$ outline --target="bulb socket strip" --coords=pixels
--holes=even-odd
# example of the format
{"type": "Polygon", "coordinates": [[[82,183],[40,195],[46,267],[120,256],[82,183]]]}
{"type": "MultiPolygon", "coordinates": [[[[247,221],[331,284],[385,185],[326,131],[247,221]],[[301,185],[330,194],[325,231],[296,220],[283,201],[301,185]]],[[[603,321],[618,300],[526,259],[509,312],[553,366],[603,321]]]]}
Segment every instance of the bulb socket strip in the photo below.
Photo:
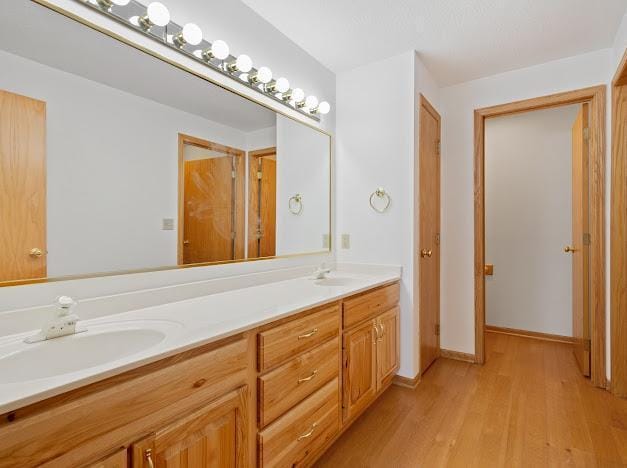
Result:
{"type": "Polygon", "coordinates": [[[116,21],[130,28],[135,30],[193,60],[204,65],[265,96],[280,104],[313,120],[319,122],[320,118],[316,109],[311,110],[306,107],[303,101],[296,103],[291,98],[292,88],[284,93],[278,93],[275,88],[276,84],[274,79],[266,86],[257,79],[258,69],[254,67],[246,73],[240,72],[235,65],[237,57],[231,54],[222,60],[215,58],[211,52],[211,42],[203,40],[197,45],[188,44],[183,40],[182,31],[183,27],[172,21],[163,27],[152,24],[148,18],[146,11],[147,6],[134,0],[130,0],[126,5],[117,5],[110,0],[76,0],[77,2],[87,6],[116,21]]]}

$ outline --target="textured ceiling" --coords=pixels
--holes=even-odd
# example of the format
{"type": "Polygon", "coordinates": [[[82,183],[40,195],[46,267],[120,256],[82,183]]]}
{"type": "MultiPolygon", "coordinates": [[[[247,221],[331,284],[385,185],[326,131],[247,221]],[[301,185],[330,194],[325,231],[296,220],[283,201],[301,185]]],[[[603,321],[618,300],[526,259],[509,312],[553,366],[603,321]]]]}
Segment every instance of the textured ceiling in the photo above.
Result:
{"type": "Polygon", "coordinates": [[[326,66],[336,72],[347,70],[412,49],[418,50],[425,64],[441,85],[447,85],[604,48],[611,46],[618,27],[627,7],[627,0],[325,0],[242,0],[250,7],[326,66]]]}

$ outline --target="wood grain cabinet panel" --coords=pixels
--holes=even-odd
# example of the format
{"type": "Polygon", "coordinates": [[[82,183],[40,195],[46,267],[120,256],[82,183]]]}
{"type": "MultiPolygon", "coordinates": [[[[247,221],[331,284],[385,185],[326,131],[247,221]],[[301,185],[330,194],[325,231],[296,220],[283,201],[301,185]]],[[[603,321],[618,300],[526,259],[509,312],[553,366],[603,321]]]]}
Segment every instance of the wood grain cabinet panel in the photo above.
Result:
{"type": "Polygon", "coordinates": [[[95,463],[87,465],[87,468],[128,468],[128,452],[126,448],[120,448],[119,450],[95,463]]]}
{"type": "Polygon", "coordinates": [[[338,379],[336,378],[259,433],[259,466],[264,468],[279,467],[307,466],[311,464],[320,451],[339,431],[339,404],[338,379]]]}
{"type": "Polygon", "coordinates": [[[379,328],[379,336],[377,339],[376,355],[377,367],[377,390],[381,389],[391,382],[398,369],[400,361],[399,330],[400,332],[399,315],[400,310],[398,306],[381,315],[377,319],[377,325],[379,328]]]}
{"type": "Polygon", "coordinates": [[[258,340],[259,356],[258,363],[260,371],[265,371],[289,359],[302,352],[310,349],[338,335],[340,326],[339,307],[337,303],[323,308],[319,311],[274,327],[258,334],[258,340]]]}
{"type": "Polygon", "coordinates": [[[354,297],[347,299],[343,302],[343,324],[344,328],[349,328],[362,322],[373,318],[377,315],[393,307],[399,302],[400,296],[400,287],[399,283],[394,283],[354,297]]]}
{"type": "Polygon", "coordinates": [[[318,389],[330,380],[339,375],[339,339],[337,337],[301,355],[258,379],[259,407],[259,422],[261,427],[265,426],[318,389]]]}
{"type": "Polygon", "coordinates": [[[246,441],[248,429],[246,414],[248,405],[247,394],[247,387],[243,386],[239,389],[235,390],[194,412],[159,430],[154,434],[132,445],[132,468],[225,468],[249,466],[246,441]]]}
{"type": "Polygon", "coordinates": [[[376,337],[375,322],[371,320],[356,328],[344,333],[343,340],[344,365],[343,374],[343,419],[347,420],[356,415],[367,406],[375,397],[377,389],[376,368],[376,337]]]}

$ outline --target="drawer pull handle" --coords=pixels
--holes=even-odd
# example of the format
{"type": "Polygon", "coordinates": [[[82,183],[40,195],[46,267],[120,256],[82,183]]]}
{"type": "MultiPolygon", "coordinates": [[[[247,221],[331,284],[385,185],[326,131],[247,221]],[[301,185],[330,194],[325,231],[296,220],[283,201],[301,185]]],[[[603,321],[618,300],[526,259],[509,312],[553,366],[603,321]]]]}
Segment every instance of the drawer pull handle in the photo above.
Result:
{"type": "Polygon", "coordinates": [[[318,371],[316,368],[308,377],[306,377],[298,379],[298,384],[310,381],[311,380],[317,375],[318,371]]]}
{"type": "Polygon", "coordinates": [[[308,338],[314,335],[318,332],[318,328],[315,328],[309,332],[298,336],[299,341],[301,339],[308,338]]]}
{"type": "Polygon", "coordinates": [[[309,430],[305,433],[301,435],[297,438],[297,441],[300,441],[307,438],[311,437],[314,432],[315,428],[317,427],[318,423],[313,423],[310,430],[309,430]]]}
{"type": "Polygon", "coordinates": [[[145,450],[145,458],[147,462],[148,468],[154,468],[154,463],[152,459],[152,449],[149,448],[145,450]]]}

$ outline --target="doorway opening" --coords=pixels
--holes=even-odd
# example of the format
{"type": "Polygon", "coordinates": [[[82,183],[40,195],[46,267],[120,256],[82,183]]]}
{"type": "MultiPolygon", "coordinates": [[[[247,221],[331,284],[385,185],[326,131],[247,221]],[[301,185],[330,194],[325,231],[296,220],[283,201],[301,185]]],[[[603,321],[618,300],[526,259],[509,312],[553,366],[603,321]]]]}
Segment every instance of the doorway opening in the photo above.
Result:
{"type": "Polygon", "coordinates": [[[582,373],[590,376],[594,385],[605,387],[605,356],[603,190],[605,86],[591,88],[476,110],[475,115],[475,351],[477,363],[485,362],[484,332],[514,333],[572,342],[582,373]],[[533,119],[549,118],[561,120],[562,131],[570,127],[565,144],[570,143],[568,167],[556,159],[556,143],[549,144],[543,160],[535,141],[518,141],[510,135],[502,139],[494,138],[493,129],[504,131],[513,124],[535,126],[539,139],[547,136],[547,121],[540,124],[533,119]],[[554,204],[561,199],[571,203],[561,203],[562,213],[554,204]],[[538,310],[538,300],[545,300],[544,309],[538,310]],[[509,175],[512,163],[519,170],[509,175]],[[501,159],[514,156],[509,165],[501,159]],[[558,315],[556,308],[557,302],[562,310],[558,315]],[[493,309],[487,313],[486,304],[493,309]],[[570,309],[570,317],[564,315],[570,309]]]}

